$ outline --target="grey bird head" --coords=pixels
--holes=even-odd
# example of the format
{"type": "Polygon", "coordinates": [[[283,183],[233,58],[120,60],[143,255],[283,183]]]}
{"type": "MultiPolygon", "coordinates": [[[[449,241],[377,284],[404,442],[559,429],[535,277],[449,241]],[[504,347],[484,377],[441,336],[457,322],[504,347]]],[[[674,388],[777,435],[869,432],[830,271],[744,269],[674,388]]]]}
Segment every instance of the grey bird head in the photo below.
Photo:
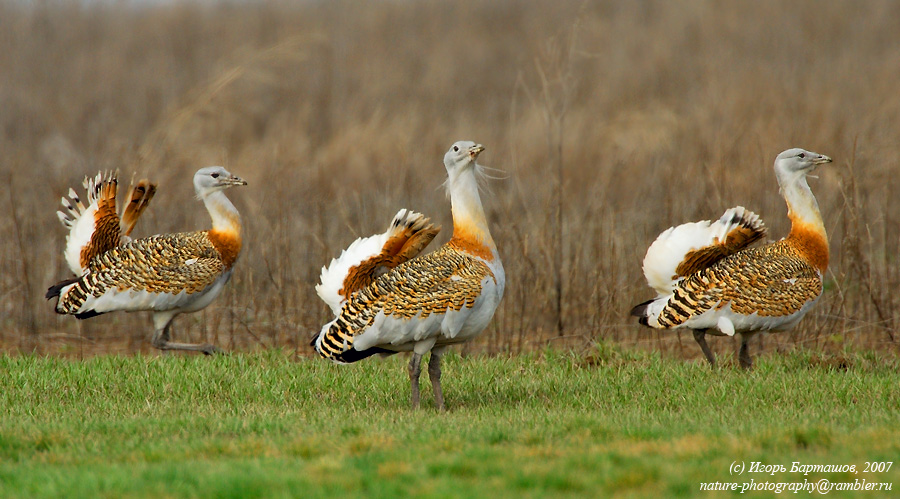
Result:
{"type": "Polygon", "coordinates": [[[477,157],[485,148],[481,145],[471,141],[459,141],[454,143],[444,156],[444,164],[448,172],[451,176],[456,174],[467,168],[475,166],[477,157]]]}
{"type": "Polygon", "coordinates": [[[780,153],[776,158],[774,166],[779,183],[782,187],[788,182],[798,179],[810,173],[819,165],[832,162],[830,157],[817,153],[798,148],[793,148],[780,153]]]}
{"type": "Polygon", "coordinates": [[[218,191],[233,186],[247,185],[247,182],[240,178],[233,175],[223,167],[219,166],[212,166],[199,169],[194,176],[193,181],[196,193],[201,198],[213,192],[218,191]]]}

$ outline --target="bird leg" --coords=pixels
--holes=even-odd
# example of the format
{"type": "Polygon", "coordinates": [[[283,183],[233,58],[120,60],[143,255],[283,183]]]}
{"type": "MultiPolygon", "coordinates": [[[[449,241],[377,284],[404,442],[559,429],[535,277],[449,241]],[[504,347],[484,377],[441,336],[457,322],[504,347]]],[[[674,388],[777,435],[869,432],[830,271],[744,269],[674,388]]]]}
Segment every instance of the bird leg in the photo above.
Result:
{"type": "Polygon", "coordinates": [[[218,353],[223,353],[222,349],[210,344],[203,344],[181,343],[169,341],[170,337],[171,320],[168,321],[162,329],[156,329],[152,339],[152,343],[155,348],[165,351],[171,350],[194,351],[198,351],[202,352],[206,355],[212,355],[218,353]]]}
{"type": "Polygon", "coordinates": [[[206,355],[220,354],[225,352],[217,346],[208,343],[200,344],[187,343],[167,342],[162,345],[163,346],[153,345],[160,350],[171,350],[194,351],[199,351],[206,355]]]}
{"type": "Polygon", "coordinates": [[[414,409],[418,409],[420,400],[419,380],[422,355],[416,352],[413,352],[408,368],[411,387],[411,404],[414,409]]]}
{"type": "Polygon", "coordinates": [[[693,330],[693,335],[695,339],[701,348],[707,359],[711,367],[715,369],[716,363],[715,358],[712,352],[705,339],[706,334],[705,330],[693,330]]]}
{"type": "Polygon", "coordinates": [[[740,349],[739,358],[740,365],[743,369],[748,370],[752,367],[752,359],[749,353],[749,340],[754,335],[742,334],[742,341],[740,349]]]}
{"type": "Polygon", "coordinates": [[[440,382],[441,372],[440,365],[442,352],[432,350],[428,366],[428,371],[434,394],[435,402],[436,406],[439,411],[444,411],[446,410],[440,382]]]}

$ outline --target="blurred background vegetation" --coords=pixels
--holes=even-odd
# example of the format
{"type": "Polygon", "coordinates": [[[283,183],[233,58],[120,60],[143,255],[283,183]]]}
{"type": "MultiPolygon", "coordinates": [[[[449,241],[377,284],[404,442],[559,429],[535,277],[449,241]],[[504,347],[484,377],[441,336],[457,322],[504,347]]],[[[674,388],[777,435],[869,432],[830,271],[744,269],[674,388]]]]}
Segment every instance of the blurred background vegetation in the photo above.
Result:
{"type": "MultiPolygon", "coordinates": [[[[788,147],[803,147],[835,158],[812,182],[830,235],[832,258],[823,299],[795,331],[754,340],[766,350],[863,348],[896,353],[900,198],[896,193],[900,147],[900,4],[890,1],[519,1],[505,0],[329,2],[0,2],[0,177],[5,184],[0,221],[0,350],[84,355],[149,351],[149,314],[110,314],[86,321],[56,315],[42,296],[48,286],[69,274],[62,257],[65,233],[55,217],[60,197],[86,175],[108,168],[159,182],[158,193],[135,235],[208,228],[208,215],[193,195],[191,177],[196,168],[219,163],[250,182],[248,187],[228,192],[245,219],[245,249],[230,285],[210,308],[175,320],[175,340],[212,341],[227,349],[288,348],[309,356],[308,339],[330,317],[313,290],[320,268],[356,237],[382,231],[401,206],[423,212],[445,227],[433,247],[450,238],[452,223],[442,189],[444,152],[454,140],[474,140],[487,146],[481,162],[506,172],[482,196],[508,275],[507,293],[489,329],[463,352],[514,353],[547,347],[583,348],[599,340],[695,358],[701,354],[689,334],[644,330],[627,315],[632,305],[653,296],[640,271],[644,252],[661,230],[683,222],[717,218],[727,208],[740,204],[762,215],[773,239],[786,235],[790,224],[771,169],[775,155],[788,147]]],[[[714,351],[734,351],[735,340],[712,339],[714,351]]]]}

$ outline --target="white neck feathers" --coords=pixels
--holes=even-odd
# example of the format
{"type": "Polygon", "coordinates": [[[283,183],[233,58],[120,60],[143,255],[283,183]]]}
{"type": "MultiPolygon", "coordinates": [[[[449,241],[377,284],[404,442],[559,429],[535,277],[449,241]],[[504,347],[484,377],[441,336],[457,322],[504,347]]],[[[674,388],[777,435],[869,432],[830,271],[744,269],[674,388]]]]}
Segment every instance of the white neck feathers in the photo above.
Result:
{"type": "Polygon", "coordinates": [[[784,183],[779,175],[779,182],[782,187],[782,193],[787,203],[788,209],[788,215],[792,222],[791,231],[785,241],[797,250],[812,265],[817,268],[821,276],[827,270],[829,259],[829,250],[827,236],[817,202],[808,185],[806,175],[800,174],[788,179],[784,183]]]}
{"type": "Polygon", "coordinates": [[[798,174],[788,174],[783,177],[779,176],[781,190],[788,207],[788,214],[794,226],[803,225],[809,230],[820,233],[824,238],[826,233],[817,201],[808,185],[806,175],[802,173],[798,174]]]}
{"type": "Polygon", "coordinates": [[[212,230],[216,232],[228,233],[232,233],[239,237],[241,229],[241,220],[238,211],[221,190],[217,190],[203,196],[202,199],[212,219],[212,230]]]}
{"type": "Polygon", "coordinates": [[[484,257],[489,254],[491,259],[497,256],[496,246],[490,233],[483,206],[478,191],[478,185],[473,166],[448,179],[447,189],[451,199],[452,212],[454,228],[453,241],[465,247],[470,251],[484,257]]]}

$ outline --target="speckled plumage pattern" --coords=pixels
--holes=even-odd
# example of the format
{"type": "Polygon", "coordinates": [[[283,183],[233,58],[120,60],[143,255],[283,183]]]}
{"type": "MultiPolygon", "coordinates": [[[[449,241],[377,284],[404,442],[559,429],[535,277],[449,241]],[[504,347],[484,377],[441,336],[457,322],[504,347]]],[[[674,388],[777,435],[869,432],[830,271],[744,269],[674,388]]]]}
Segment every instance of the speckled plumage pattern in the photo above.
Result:
{"type": "Polygon", "coordinates": [[[432,253],[402,264],[393,271],[381,276],[370,285],[360,290],[345,303],[338,318],[323,336],[319,353],[330,360],[343,361],[343,354],[352,348],[354,338],[364,332],[372,323],[378,313],[383,311],[386,316],[405,319],[420,318],[473,306],[476,299],[481,293],[483,278],[494,275],[489,267],[482,261],[455,249],[450,243],[432,253]]]}
{"type": "MultiPolygon", "coordinates": [[[[744,315],[756,314],[761,317],[786,317],[798,312],[809,302],[818,298],[822,290],[822,281],[817,269],[812,266],[789,240],[782,240],[766,246],[747,249],[720,260],[711,266],[689,276],[679,283],[673,295],[657,318],[660,327],[671,328],[682,324],[692,317],[699,315],[713,308],[730,304],[732,312],[744,315]]],[[[647,325],[647,317],[641,317],[641,323],[647,325]]]]}
{"type": "Polygon", "coordinates": [[[134,241],[112,249],[91,260],[88,273],[59,298],[57,312],[68,314],[77,314],[88,296],[100,296],[110,289],[142,291],[175,294],[182,292],[192,294],[206,289],[224,272],[225,267],[216,249],[209,239],[207,231],[159,235],[134,241]]]}

